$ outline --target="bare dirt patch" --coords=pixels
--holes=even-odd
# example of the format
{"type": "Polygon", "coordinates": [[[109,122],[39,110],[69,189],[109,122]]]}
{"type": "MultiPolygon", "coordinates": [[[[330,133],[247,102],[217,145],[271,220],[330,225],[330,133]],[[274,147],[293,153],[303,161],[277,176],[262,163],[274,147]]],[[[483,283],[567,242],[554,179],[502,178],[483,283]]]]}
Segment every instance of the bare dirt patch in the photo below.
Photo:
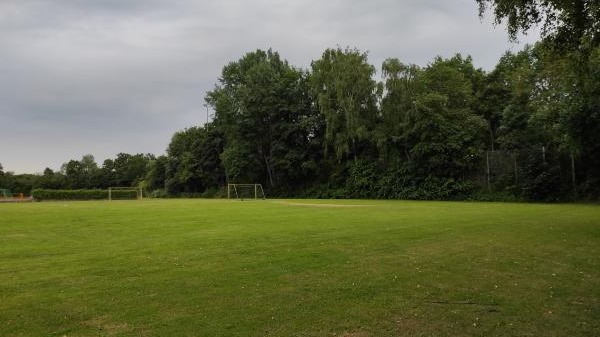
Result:
{"type": "Polygon", "coordinates": [[[110,317],[105,315],[94,318],[84,322],[85,325],[98,329],[102,331],[103,335],[110,336],[114,336],[129,332],[134,328],[125,322],[115,322],[111,321],[110,317]]]}

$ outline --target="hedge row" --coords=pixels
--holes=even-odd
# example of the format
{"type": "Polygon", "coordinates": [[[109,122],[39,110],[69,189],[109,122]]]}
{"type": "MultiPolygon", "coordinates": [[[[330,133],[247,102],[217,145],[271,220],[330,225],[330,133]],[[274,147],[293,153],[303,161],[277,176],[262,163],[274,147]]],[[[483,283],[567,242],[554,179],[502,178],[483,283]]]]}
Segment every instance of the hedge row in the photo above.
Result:
{"type": "MultiPolygon", "coordinates": [[[[108,200],[108,190],[98,189],[61,190],[44,189],[32,189],[32,195],[37,201],[50,200],[108,200]]],[[[112,199],[135,199],[137,195],[136,191],[122,190],[112,190],[112,199]]]]}

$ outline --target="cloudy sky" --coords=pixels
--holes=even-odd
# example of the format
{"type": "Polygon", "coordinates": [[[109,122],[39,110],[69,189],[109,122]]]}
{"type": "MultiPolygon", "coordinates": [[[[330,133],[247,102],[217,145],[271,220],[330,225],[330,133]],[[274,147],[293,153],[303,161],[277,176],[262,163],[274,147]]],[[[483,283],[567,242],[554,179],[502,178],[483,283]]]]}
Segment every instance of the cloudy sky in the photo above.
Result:
{"type": "Polygon", "coordinates": [[[164,154],[173,132],[206,122],[207,109],[203,106],[205,92],[213,88],[223,66],[252,50],[273,48],[293,65],[306,68],[328,47],[349,46],[368,52],[370,61],[377,69],[386,58],[395,57],[406,63],[425,65],[438,55],[448,57],[458,52],[473,56],[475,65],[490,71],[505,50],[521,50],[523,44],[537,40],[535,33],[520,38],[520,44],[509,43],[503,26],[493,26],[490,15],[481,22],[474,0],[122,0],[0,0],[0,157],[0,162],[6,171],[18,173],[40,173],[47,167],[57,171],[63,163],[92,153],[99,164],[120,152],[164,154]]]}

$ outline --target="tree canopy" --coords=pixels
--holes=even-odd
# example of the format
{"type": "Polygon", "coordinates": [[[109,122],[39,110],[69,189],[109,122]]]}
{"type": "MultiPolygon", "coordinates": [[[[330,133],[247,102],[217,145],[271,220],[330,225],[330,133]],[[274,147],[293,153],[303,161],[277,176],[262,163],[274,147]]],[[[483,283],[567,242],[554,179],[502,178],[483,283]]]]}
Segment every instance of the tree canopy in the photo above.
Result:
{"type": "Polygon", "coordinates": [[[479,12],[482,17],[488,8],[492,8],[496,22],[501,23],[506,20],[508,32],[511,39],[516,39],[519,32],[525,32],[537,25],[541,25],[543,38],[551,40],[563,48],[571,50],[586,44],[593,48],[597,47],[600,42],[600,2],[595,0],[488,0],[476,0],[479,5],[479,12]]]}
{"type": "Polygon", "coordinates": [[[506,52],[490,72],[476,68],[471,57],[458,54],[448,58],[437,57],[425,66],[410,65],[392,57],[382,62],[380,75],[369,61],[367,53],[354,48],[328,49],[305,70],[292,66],[274,50],[250,52],[224,66],[217,85],[205,95],[206,104],[214,109],[214,119],[202,126],[193,126],[174,133],[164,155],[120,153],[98,165],[90,154],[68,161],[56,172],[48,168],[40,175],[15,175],[0,168],[0,187],[26,193],[33,188],[106,188],[110,186],[142,186],[156,196],[220,196],[226,183],[262,183],[269,195],[286,196],[379,198],[441,199],[567,200],[598,197],[600,188],[600,47],[592,48],[584,60],[579,49],[556,51],[555,40],[546,40],[515,53],[506,52]]]}

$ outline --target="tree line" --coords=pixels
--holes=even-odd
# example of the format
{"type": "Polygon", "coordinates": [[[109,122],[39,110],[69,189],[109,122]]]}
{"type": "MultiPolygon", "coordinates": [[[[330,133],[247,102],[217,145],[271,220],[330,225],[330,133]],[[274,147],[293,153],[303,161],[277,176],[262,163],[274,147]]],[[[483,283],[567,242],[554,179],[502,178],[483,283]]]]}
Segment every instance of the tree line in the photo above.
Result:
{"type": "Polygon", "coordinates": [[[80,160],[73,159],[63,164],[58,172],[46,167],[42,174],[15,174],[11,172],[4,172],[0,164],[0,188],[8,189],[15,193],[24,193],[29,195],[32,189],[104,189],[117,186],[125,187],[142,185],[149,168],[157,158],[151,154],[135,154],[119,153],[114,159],[106,159],[100,166],[91,154],[84,155],[80,160]]]}
{"type": "Polygon", "coordinates": [[[226,183],[261,183],[271,196],[429,199],[499,199],[552,200],[597,199],[600,191],[600,55],[598,27],[600,8],[593,2],[583,1],[584,7],[568,7],[565,1],[550,1],[538,6],[510,0],[478,0],[482,14],[491,6],[498,21],[508,19],[510,37],[538,22],[544,25],[542,41],[517,52],[506,52],[491,72],[474,67],[472,58],[457,54],[449,58],[436,57],[427,66],[408,64],[394,58],[387,59],[378,69],[368,61],[368,54],[354,48],[329,48],[307,69],[295,68],[273,50],[250,52],[225,66],[215,87],[206,94],[205,101],[214,111],[213,119],[202,126],[194,126],[174,134],[164,156],[122,154],[98,167],[90,155],[66,163],[58,173],[48,170],[37,176],[16,176],[0,172],[0,185],[11,187],[10,183],[43,188],[92,188],[140,184],[157,196],[199,195],[218,196],[226,183]]]}

